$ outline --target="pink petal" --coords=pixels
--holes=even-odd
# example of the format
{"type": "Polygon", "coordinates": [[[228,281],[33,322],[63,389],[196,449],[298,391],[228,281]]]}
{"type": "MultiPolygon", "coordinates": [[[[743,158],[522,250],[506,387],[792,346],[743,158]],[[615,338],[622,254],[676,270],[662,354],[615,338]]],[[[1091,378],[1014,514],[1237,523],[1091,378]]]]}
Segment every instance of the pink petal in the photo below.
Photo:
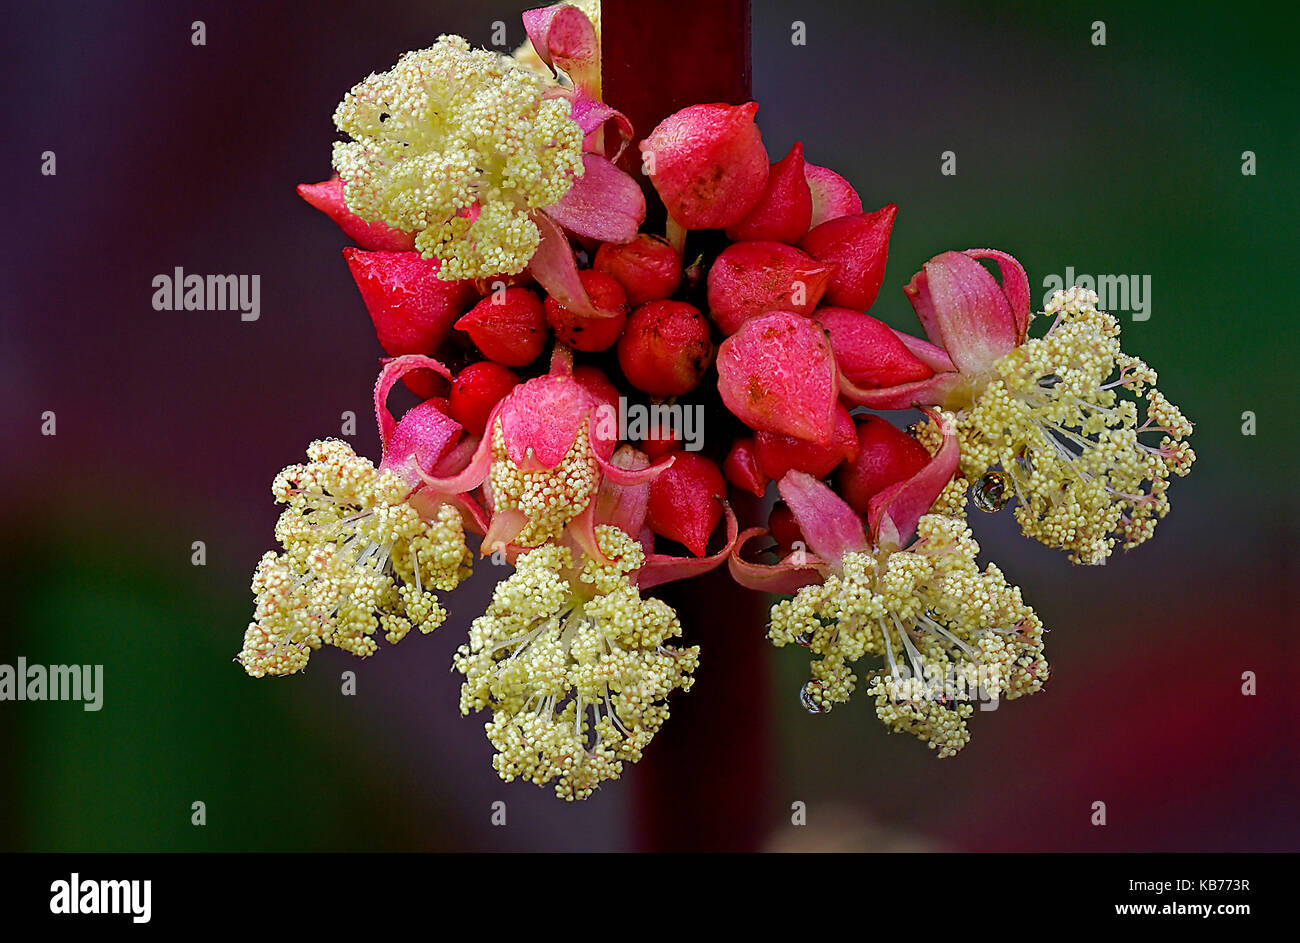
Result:
{"type": "Polygon", "coordinates": [[[1022,265],[1013,256],[999,250],[989,249],[967,249],[965,254],[977,259],[992,258],[997,262],[1002,278],[1002,289],[1010,304],[1016,324],[1018,343],[1023,342],[1026,336],[1029,320],[1031,299],[1027,275],[1022,265]]]}
{"type": "Polygon", "coordinates": [[[955,372],[956,368],[946,351],[941,347],[901,331],[894,330],[893,332],[912,354],[937,373],[948,372],[955,372]]]}
{"type": "Polygon", "coordinates": [[[611,317],[610,312],[597,309],[592,303],[580,278],[571,244],[562,229],[544,212],[534,212],[530,217],[538,227],[540,235],[539,244],[529,264],[528,270],[549,295],[571,312],[583,317],[602,318],[611,317]]]}
{"type": "MultiPolygon", "coordinates": [[[[410,427],[400,443],[395,440],[398,425],[387,406],[387,398],[392,388],[403,375],[417,369],[430,369],[447,379],[451,379],[451,373],[443,364],[431,357],[417,354],[408,354],[390,359],[383,366],[378,376],[374,392],[374,407],[385,461],[406,459],[413,454],[416,447],[411,435],[414,430],[410,427]],[[390,451],[396,452],[396,456],[390,456],[390,451]]],[[[430,470],[461,430],[459,424],[442,414],[431,401],[425,401],[415,420],[421,429],[441,442],[436,454],[428,464],[421,463],[421,467],[430,470]],[[436,416],[441,416],[445,422],[440,422],[436,416]]],[[[406,415],[415,413],[415,408],[406,415]]],[[[437,446],[439,442],[430,444],[437,446]]]]}
{"type": "Polygon", "coordinates": [[[939,450],[929,463],[913,476],[886,489],[873,497],[868,505],[868,522],[874,545],[883,549],[892,550],[900,549],[912,541],[920,518],[929,511],[934,502],[956,472],[960,458],[957,438],[951,425],[944,423],[936,413],[926,410],[927,414],[943,428],[943,440],[939,450]]]}
{"type": "Polygon", "coordinates": [[[956,372],[938,373],[926,380],[879,388],[860,388],[841,374],[840,381],[840,395],[846,400],[856,405],[878,410],[890,410],[907,409],[927,405],[941,405],[963,380],[962,375],[956,372]]]}
{"type": "Polygon", "coordinates": [[[932,258],[904,289],[931,339],[945,348],[958,368],[964,373],[982,373],[1017,344],[1018,336],[1015,316],[1000,285],[978,261],[963,253],[949,251],[932,258]]]}
{"type": "Polygon", "coordinates": [[[581,423],[588,421],[597,404],[590,394],[571,376],[544,375],[529,380],[514,388],[495,409],[485,439],[491,439],[492,423],[497,419],[501,423],[507,455],[522,469],[555,468],[573,446],[581,423]]]}
{"type": "Polygon", "coordinates": [[[603,153],[608,156],[608,148],[599,151],[596,142],[604,136],[598,133],[611,121],[620,137],[619,147],[609,159],[617,161],[633,138],[633,127],[629,119],[621,112],[578,89],[570,97],[572,119],[578,123],[584,134],[584,151],[603,153]]]}
{"type": "Polygon", "coordinates": [[[538,55],[547,65],[560,68],[573,80],[574,85],[597,97],[600,90],[600,44],[593,25],[581,11],[568,4],[557,4],[548,7],[526,11],[522,15],[525,28],[538,55]]]}
{"type": "Polygon", "coordinates": [[[833,436],[838,389],[838,372],[826,333],[811,320],[790,312],[773,312],[745,320],[738,331],[722,343],[717,356],[718,389],[729,410],[753,429],[786,434],[827,445],[833,436]]]}
{"type": "MultiPolygon", "coordinates": [[[[607,476],[602,481],[594,503],[595,523],[613,525],[630,535],[638,535],[644,526],[649,497],[649,482],[628,485],[620,484],[607,476]]],[[[642,470],[650,466],[649,456],[629,445],[622,445],[612,456],[609,464],[618,468],[633,471],[642,470]]]]}
{"type": "Polygon", "coordinates": [[[581,236],[619,244],[630,242],[635,236],[646,215],[645,195],[634,179],[605,158],[594,153],[583,154],[584,174],[574,180],[572,186],[559,202],[546,208],[546,213],[567,230],[581,236]]]}
{"type": "Polygon", "coordinates": [[[810,189],[812,205],[812,214],[809,228],[813,228],[826,221],[844,216],[861,214],[863,210],[861,199],[846,179],[828,168],[806,163],[804,173],[810,189]]]}
{"type": "Polygon", "coordinates": [[[395,229],[380,221],[366,222],[348,208],[345,201],[343,181],[336,175],[327,180],[314,184],[300,184],[297,188],[298,194],[312,206],[328,215],[352,241],[364,250],[401,252],[414,250],[415,234],[395,229]]]}
{"type": "Polygon", "coordinates": [[[867,549],[868,541],[861,520],[851,507],[823,482],[803,472],[795,470],[787,473],[778,483],[779,493],[793,514],[812,551],[833,566],[837,566],[845,553],[867,549]]]}
{"type": "Polygon", "coordinates": [[[779,594],[790,594],[805,586],[821,583],[824,579],[823,563],[810,553],[804,554],[811,562],[799,564],[782,561],[774,565],[756,564],[743,559],[742,552],[745,544],[755,537],[767,534],[766,529],[755,527],[746,530],[739,535],[728,561],[729,569],[734,580],[744,587],[758,591],[779,594]]]}

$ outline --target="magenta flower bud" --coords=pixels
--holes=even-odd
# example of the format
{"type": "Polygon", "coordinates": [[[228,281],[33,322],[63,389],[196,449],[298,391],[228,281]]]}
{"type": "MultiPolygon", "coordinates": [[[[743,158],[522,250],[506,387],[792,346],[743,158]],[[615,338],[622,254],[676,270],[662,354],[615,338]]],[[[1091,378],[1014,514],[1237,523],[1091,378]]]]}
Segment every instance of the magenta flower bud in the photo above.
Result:
{"type": "Polygon", "coordinates": [[[801,143],[796,143],[786,157],[771,166],[766,186],[759,200],[742,220],[726,228],[726,235],[734,241],[770,241],[795,244],[809,231],[813,212],[811,192],[806,176],[801,143]]]}
{"type": "Polygon", "coordinates": [[[863,209],[860,197],[850,183],[844,178],[830,169],[811,164],[805,164],[805,177],[810,189],[812,210],[810,228],[832,219],[862,213],[863,209]]]}
{"type": "Polygon", "coordinates": [[[769,160],[754,118],[758,105],[752,102],[739,106],[717,103],[692,105],[667,117],[639,145],[643,155],[643,166],[672,218],[686,229],[723,228],[741,220],[762,196],[768,178],[769,160]]]}
{"type": "Polygon", "coordinates": [[[675,453],[675,462],[650,482],[647,523],[654,533],[683,544],[697,557],[705,557],[708,538],[723,516],[723,504],[726,494],[726,484],[721,472],[713,461],[694,452],[675,453]]]}
{"type": "Polygon", "coordinates": [[[707,297],[711,317],[726,335],[734,334],[748,318],[773,311],[789,311],[806,316],[811,315],[834,276],[834,266],[819,262],[799,249],[781,242],[736,242],[721,253],[710,268],[707,284],[707,297]]]}
{"type": "Polygon", "coordinates": [[[638,389],[653,396],[679,396],[695,388],[712,361],[713,350],[707,321],[697,308],[685,302],[662,300],[642,305],[629,318],[617,346],[618,361],[628,381],[638,389]]]}
{"type": "Polygon", "coordinates": [[[826,289],[825,298],[829,304],[865,311],[873,304],[882,283],[887,259],[889,238],[897,211],[897,206],[891,203],[874,212],[832,219],[813,228],[800,243],[800,247],[818,260],[836,265],[836,269],[826,289]]]}
{"type": "Polygon", "coordinates": [[[624,287],[629,305],[635,307],[653,301],[671,297],[680,283],[682,272],[682,258],[675,248],[661,237],[647,233],[639,233],[633,241],[623,244],[603,243],[596,253],[592,267],[613,277],[624,287]]]}

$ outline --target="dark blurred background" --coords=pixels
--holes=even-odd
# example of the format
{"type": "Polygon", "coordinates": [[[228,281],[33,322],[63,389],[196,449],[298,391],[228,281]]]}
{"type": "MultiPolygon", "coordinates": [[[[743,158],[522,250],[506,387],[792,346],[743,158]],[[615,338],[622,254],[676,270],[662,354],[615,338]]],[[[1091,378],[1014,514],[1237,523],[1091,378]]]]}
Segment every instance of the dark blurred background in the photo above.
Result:
{"type": "MultiPolygon", "coordinates": [[[[333,107],[352,83],[449,31],[486,45],[499,18],[512,47],[524,39],[517,2],[79,3],[22,0],[7,7],[4,277],[0,547],[9,612],[0,641],[0,663],[103,663],[106,700],[97,714],[68,703],[0,703],[0,850],[626,850],[635,847],[635,783],[611,784],[586,803],[563,805],[544,789],[497,781],[479,718],[460,718],[450,657],[498,575],[488,566],[454,597],[449,625],[362,663],[327,649],[293,680],[253,682],[232,662],[251,609],[248,574],[272,538],[271,477],[313,438],[339,433],[341,411],[358,414],[357,449],[377,454],[368,401],[379,349],[341,255],[342,233],[294,195],[294,184],[328,177],[333,107]],[[243,324],[237,312],[154,312],[151,279],[179,265],[188,272],[261,274],[261,319],[243,324]],[[508,802],[508,827],[490,825],[493,801],[508,802]],[[358,695],[340,696],[339,676],[355,669],[358,695]],[[56,412],[57,436],[41,436],[42,412],[56,412]],[[206,542],[207,566],[190,565],[194,540],[206,542]],[[191,45],[192,21],[205,21],[207,46],[191,45]],[[57,176],[40,174],[43,151],[57,154],[57,176]],[[191,826],[192,802],[206,803],[207,825],[191,826]]],[[[772,159],[802,139],[809,159],[849,176],[869,206],[899,204],[885,289],[872,314],[917,329],[899,287],[936,252],[990,244],[1019,256],[1040,299],[1047,274],[1149,273],[1154,288],[1149,321],[1125,319],[1125,346],[1159,369],[1162,388],[1196,423],[1197,468],[1172,488],[1173,512],[1149,544],[1090,571],[1016,535],[1010,512],[974,521],[978,537],[1048,624],[1052,681],[1044,693],[974,717],[972,745],[944,762],[912,739],[887,734],[864,697],[825,717],[802,712],[796,693],[807,672],[802,652],[769,652],[771,776],[767,821],[751,843],[774,848],[989,850],[1295,850],[1295,677],[1294,321],[1299,83],[1293,61],[1294,12],[1234,6],[1019,3],[755,3],[753,8],[754,92],[772,159]],[[940,176],[941,152],[956,152],[958,175],[940,176]],[[808,826],[790,825],[792,802],[807,803],[808,826]],[[1093,802],[1107,803],[1108,826],[1090,825],[1093,802]],[[1242,696],[1242,672],[1257,673],[1258,695],[1242,696]],[[1245,150],[1256,153],[1257,175],[1241,174],[1245,150]],[[1243,412],[1256,414],[1257,435],[1242,435],[1243,412]],[[804,22],[807,45],[791,44],[794,20],[804,22]],[[1096,20],[1106,22],[1106,46],[1091,44],[1096,20]]],[[[659,804],[693,803],[689,778],[659,804]]],[[[737,626],[737,644],[760,645],[758,626],[737,626]]]]}

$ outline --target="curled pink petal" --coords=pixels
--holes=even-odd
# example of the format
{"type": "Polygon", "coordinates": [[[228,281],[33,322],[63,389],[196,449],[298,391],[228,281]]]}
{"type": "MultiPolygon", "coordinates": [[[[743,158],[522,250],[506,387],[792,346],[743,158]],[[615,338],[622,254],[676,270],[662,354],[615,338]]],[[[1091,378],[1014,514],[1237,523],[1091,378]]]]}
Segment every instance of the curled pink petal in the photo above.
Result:
{"type": "Polygon", "coordinates": [[[701,557],[677,557],[669,555],[648,554],[644,565],[637,571],[636,580],[638,587],[643,590],[676,580],[700,575],[716,568],[730,558],[738,540],[738,522],[729,502],[723,500],[722,505],[727,527],[727,539],[725,545],[714,554],[701,557]]]}
{"type": "Polygon", "coordinates": [[[868,523],[873,542],[878,547],[889,550],[900,549],[912,541],[920,518],[929,511],[934,502],[957,470],[960,456],[957,438],[953,427],[932,411],[926,410],[931,419],[940,424],[943,434],[941,446],[933,458],[915,475],[885,489],[872,498],[868,506],[868,523]]]}
{"type": "Polygon", "coordinates": [[[785,311],[756,316],[744,322],[738,331],[721,344],[717,357],[718,389],[728,409],[753,429],[786,434],[827,445],[833,436],[838,393],[838,370],[825,332],[811,320],[785,311]]]}
{"type": "Polygon", "coordinates": [[[408,412],[403,421],[411,416],[412,424],[406,428],[399,442],[397,435],[399,425],[388,408],[387,399],[392,388],[405,374],[418,369],[429,369],[450,380],[451,373],[443,364],[431,357],[417,354],[408,354],[387,360],[379,373],[374,391],[374,405],[376,420],[380,435],[384,462],[405,460],[420,450],[420,467],[430,470],[459,435],[461,427],[455,421],[444,415],[433,401],[426,401],[408,412]],[[430,437],[428,443],[420,441],[420,436],[415,434],[417,426],[430,437]]]}
{"type": "Polygon", "coordinates": [[[964,254],[976,259],[992,258],[997,262],[1002,278],[1002,289],[1010,304],[1016,326],[1018,343],[1023,342],[1026,336],[1029,320],[1031,299],[1027,275],[1022,265],[1011,255],[1002,251],[993,249],[967,249],[964,254]]]}
{"type": "Polygon", "coordinates": [[[578,89],[570,96],[571,108],[571,117],[578,123],[584,134],[584,151],[602,153],[613,161],[617,161],[631,142],[633,135],[633,127],[629,119],[621,112],[578,89]],[[621,141],[613,155],[608,155],[608,145],[602,150],[597,146],[604,136],[601,132],[611,122],[621,141]]]}
{"type": "Polygon", "coordinates": [[[583,154],[584,174],[574,180],[571,187],[559,202],[546,208],[546,213],[564,228],[578,235],[613,243],[628,243],[634,238],[646,214],[645,197],[640,187],[632,177],[604,157],[591,153],[583,154]]]}
{"type": "Polygon", "coordinates": [[[581,281],[572,247],[567,236],[557,223],[544,212],[532,213],[531,218],[538,227],[540,235],[539,244],[530,261],[528,269],[535,279],[556,302],[575,314],[583,317],[602,318],[611,317],[610,313],[596,308],[581,281]]]}
{"type": "Polygon", "coordinates": [[[594,97],[600,97],[600,42],[591,21],[576,7],[563,3],[523,12],[522,19],[527,33],[538,55],[547,65],[561,69],[568,75],[575,85],[594,97]]]}
{"type": "Polygon", "coordinates": [[[528,380],[516,387],[498,404],[488,425],[489,433],[484,437],[490,439],[494,420],[500,420],[508,457],[522,469],[554,468],[562,461],[575,442],[580,425],[588,419],[598,405],[591,395],[571,376],[545,375],[528,380]]]}
{"type": "Polygon", "coordinates": [[[812,211],[810,229],[824,222],[844,216],[861,214],[863,210],[861,199],[850,183],[842,176],[827,168],[805,163],[804,172],[810,190],[812,211]]]}
{"type": "Polygon", "coordinates": [[[941,347],[934,344],[901,331],[893,330],[894,334],[917,359],[924,363],[937,373],[948,372],[955,372],[956,368],[946,351],[941,347]]]}
{"type": "Polygon", "coordinates": [[[803,472],[795,470],[787,473],[778,483],[779,493],[792,512],[811,550],[824,560],[836,567],[845,553],[867,550],[868,542],[861,520],[855,511],[825,483],[803,472]]]}
{"type": "Polygon", "coordinates": [[[729,570],[734,580],[741,585],[752,590],[777,594],[791,594],[806,586],[820,583],[825,579],[824,563],[811,553],[804,552],[806,562],[800,563],[782,561],[773,565],[753,563],[744,559],[742,554],[744,546],[755,537],[768,534],[764,528],[752,527],[739,534],[728,560],[729,570]]]}
{"type": "MultiPolygon", "coordinates": [[[[603,478],[594,502],[594,514],[596,523],[614,525],[630,535],[638,535],[644,527],[649,498],[649,482],[628,485],[617,483],[607,475],[603,478]]],[[[609,461],[610,466],[629,471],[640,471],[651,466],[649,456],[630,445],[623,445],[616,450],[609,461]]]]}
{"type": "Polygon", "coordinates": [[[964,253],[947,251],[929,260],[904,289],[931,340],[943,346],[959,369],[966,373],[983,373],[998,359],[1015,347],[1019,338],[1015,317],[1007,296],[992,275],[977,261],[964,253]]]}
{"type": "Polygon", "coordinates": [[[878,410],[890,410],[909,409],[918,406],[943,404],[947,398],[962,382],[961,374],[954,372],[938,373],[925,380],[880,388],[864,388],[856,386],[846,377],[840,376],[839,394],[846,400],[856,405],[878,410]]]}

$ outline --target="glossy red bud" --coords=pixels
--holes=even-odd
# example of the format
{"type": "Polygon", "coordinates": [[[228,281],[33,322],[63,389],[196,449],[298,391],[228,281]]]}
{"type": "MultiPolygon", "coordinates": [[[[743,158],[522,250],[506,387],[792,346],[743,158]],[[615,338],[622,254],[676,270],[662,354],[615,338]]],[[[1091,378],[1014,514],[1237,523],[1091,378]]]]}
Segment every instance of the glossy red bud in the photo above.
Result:
{"type": "Polygon", "coordinates": [[[735,440],[723,464],[723,471],[727,481],[736,487],[758,497],[762,497],[770,480],[759,469],[755,450],[756,444],[754,438],[746,437],[735,440]]]}
{"type": "Polygon", "coordinates": [[[364,250],[401,252],[414,250],[415,234],[395,229],[380,221],[367,222],[352,212],[345,203],[343,181],[336,175],[327,180],[314,184],[299,184],[296,189],[299,195],[312,206],[329,216],[351,240],[364,250]]]}
{"type": "Polygon", "coordinates": [[[712,361],[713,351],[707,320],[697,308],[685,302],[662,300],[651,302],[636,309],[628,320],[617,349],[619,363],[627,380],[636,388],[653,396],[677,396],[688,392],[697,386],[712,361]]]}
{"type": "MultiPolygon", "coordinates": [[[[390,357],[408,354],[433,354],[449,334],[456,319],[475,296],[473,285],[465,281],[444,281],[437,276],[441,265],[437,259],[424,259],[416,252],[367,251],[347,246],[342,252],[374,325],[379,343],[390,357]]],[[[406,374],[403,381],[418,396],[425,398],[446,391],[446,382],[429,370],[417,370],[406,374]]]]}
{"type": "Polygon", "coordinates": [[[683,441],[679,431],[652,419],[650,423],[650,428],[646,435],[639,441],[638,448],[653,460],[673,452],[680,452],[683,447],[683,441]]]}
{"type": "Polygon", "coordinates": [[[682,544],[697,557],[706,556],[709,537],[721,519],[723,512],[721,500],[726,495],[726,485],[722,473],[714,462],[694,452],[678,452],[671,466],[658,474],[650,483],[647,523],[654,533],[682,544]]]}
{"type": "Polygon", "coordinates": [[[601,404],[610,406],[617,413],[620,396],[619,391],[600,368],[589,365],[582,365],[573,369],[573,379],[601,404]]]}
{"type": "Polygon", "coordinates": [[[487,358],[507,366],[522,367],[532,362],[543,352],[548,336],[547,322],[542,302],[533,292],[525,288],[506,288],[483,299],[455,323],[455,328],[467,332],[474,343],[487,358]]]}
{"type": "Polygon", "coordinates": [[[857,425],[858,454],[855,460],[842,466],[836,474],[837,491],[856,512],[866,513],[871,497],[885,489],[918,473],[932,458],[920,443],[885,419],[867,414],[857,425]]]}
{"type": "Polygon", "coordinates": [[[625,244],[605,243],[600,246],[593,261],[593,268],[614,277],[624,287],[628,305],[636,307],[651,301],[669,298],[678,288],[682,275],[682,258],[675,248],[662,237],[647,233],[638,233],[635,239],[625,244]]]}
{"type": "Polygon", "coordinates": [[[780,480],[791,470],[802,471],[816,478],[823,478],[843,462],[853,460],[858,456],[859,446],[853,421],[849,411],[841,404],[837,404],[833,438],[828,446],[782,434],[759,431],[755,436],[757,463],[762,474],[772,480],[780,480]]]}
{"type": "Polygon", "coordinates": [[[451,417],[461,424],[469,435],[483,436],[488,418],[496,404],[519,383],[519,378],[514,372],[499,364],[489,361],[482,361],[467,367],[458,374],[451,385],[449,409],[451,417]]]}
{"type": "Polygon", "coordinates": [[[786,157],[771,166],[764,191],[757,202],[744,218],[726,229],[727,236],[735,242],[748,241],[772,241],[795,244],[809,231],[812,215],[812,196],[806,176],[801,142],[796,143],[786,157]]]}
{"type": "Polygon", "coordinates": [[[776,502],[769,515],[767,525],[770,536],[774,539],[777,545],[775,551],[778,557],[783,559],[797,549],[807,549],[806,540],[793,513],[785,502],[776,502]]]}
{"type": "Polygon", "coordinates": [[[800,242],[800,247],[818,260],[833,264],[836,268],[825,291],[826,303],[864,311],[874,302],[883,280],[887,260],[889,239],[897,212],[897,205],[889,204],[875,212],[841,217],[827,221],[813,228],[800,242]]]}
{"type": "Polygon", "coordinates": [[[607,349],[617,342],[625,324],[628,307],[625,291],[616,279],[606,273],[588,269],[579,272],[579,277],[594,307],[603,312],[615,312],[611,317],[587,317],[576,314],[552,297],[547,297],[544,303],[546,318],[559,339],[566,345],[578,351],[593,352],[607,349]]]}
{"type": "Polygon", "coordinates": [[[744,217],[762,194],[768,177],[769,159],[754,119],[758,106],[751,102],[739,106],[717,103],[692,105],[665,118],[639,145],[647,173],[673,219],[687,229],[725,228],[744,217]]]}
{"type": "Polygon", "coordinates": [[[840,371],[856,385],[865,388],[879,388],[928,379],[934,373],[933,369],[916,357],[885,323],[869,315],[845,308],[825,307],[815,312],[814,320],[825,328],[840,371]]]}
{"type": "Polygon", "coordinates": [[[815,309],[834,274],[834,267],[820,262],[795,247],[776,242],[736,242],[721,253],[710,268],[707,283],[707,294],[710,316],[726,335],[734,334],[748,318],[772,311],[788,311],[807,316],[815,309]]]}

